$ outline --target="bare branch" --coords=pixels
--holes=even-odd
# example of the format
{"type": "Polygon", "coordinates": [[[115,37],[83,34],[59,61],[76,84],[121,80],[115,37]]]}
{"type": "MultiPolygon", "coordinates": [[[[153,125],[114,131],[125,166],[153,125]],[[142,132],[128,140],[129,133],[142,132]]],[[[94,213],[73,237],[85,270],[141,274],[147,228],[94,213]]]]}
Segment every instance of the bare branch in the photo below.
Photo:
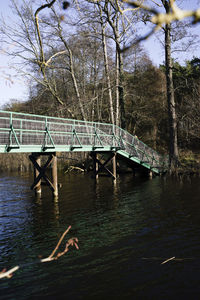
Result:
{"type": "Polygon", "coordinates": [[[45,64],[45,59],[44,55],[42,39],[41,40],[41,35],[39,27],[38,14],[41,10],[45,9],[46,7],[51,8],[51,7],[56,1],[57,0],[52,0],[51,2],[41,6],[36,10],[35,15],[35,21],[36,29],[37,33],[40,46],[40,53],[41,67],[42,69],[42,64],[45,64]]]}
{"type": "Polygon", "coordinates": [[[170,2],[171,11],[168,13],[159,13],[158,11],[151,7],[146,6],[136,1],[123,0],[123,2],[124,2],[128,4],[134,8],[140,8],[153,14],[154,15],[151,20],[153,24],[159,25],[160,27],[164,24],[169,24],[174,21],[181,20],[188,17],[193,17],[193,24],[199,22],[200,22],[200,9],[194,10],[196,11],[188,10],[183,10],[181,9],[176,5],[174,0],[170,2]]]}
{"type": "Polygon", "coordinates": [[[5,270],[7,269],[3,269],[0,273],[0,279],[5,278],[9,278],[10,279],[13,275],[13,273],[19,269],[19,266],[16,266],[11,269],[7,271],[5,270]]]}
{"type": "MultiPolygon", "coordinates": [[[[70,238],[67,242],[65,247],[64,251],[60,252],[55,256],[54,256],[66,234],[68,233],[71,228],[71,226],[70,225],[64,233],[63,233],[56,246],[52,253],[51,253],[49,257],[45,258],[40,260],[41,263],[46,262],[52,261],[57,259],[69,251],[69,246],[75,246],[77,250],[79,249],[78,244],[78,239],[75,237],[70,238]]],[[[7,271],[4,268],[0,273],[0,279],[5,278],[9,278],[9,279],[14,275],[12,274],[20,268],[20,266],[16,266],[11,269],[7,271]]]]}
{"type": "Polygon", "coordinates": [[[48,66],[51,60],[57,56],[67,53],[67,50],[63,50],[63,51],[58,52],[51,56],[48,60],[47,62],[46,60],[46,66],[48,66]]]}
{"type": "MultiPolygon", "coordinates": [[[[145,36],[141,37],[134,42],[133,45],[137,44],[142,41],[145,40],[155,33],[158,30],[165,24],[170,24],[174,21],[179,21],[186,18],[191,17],[193,18],[192,24],[194,24],[198,22],[200,22],[200,9],[194,10],[196,11],[187,10],[183,10],[178,7],[175,3],[175,0],[171,0],[169,4],[171,9],[168,13],[159,13],[158,11],[151,7],[144,5],[143,4],[136,1],[122,0],[125,3],[129,4],[134,9],[139,8],[144,10],[152,14],[153,14],[152,18],[149,20],[156,25],[149,33],[148,32],[145,36]]],[[[132,47],[132,45],[128,47],[127,47],[122,50],[123,52],[132,47]]],[[[153,1],[156,5],[161,6],[159,5],[153,1]]]]}
{"type": "Polygon", "coordinates": [[[63,233],[56,246],[52,253],[47,258],[41,259],[41,262],[45,262],[55,260],[59,258],[59,257],[63,255],[67,252],[68,252],[70,244],[71,246],[75,245],[76,249],[79,249],[78,245],[77,242],[78,244],[78,239],[74,237],[68,240],[68,243],[67,241],[66,246],[63,252],[60,252],[56,255],[58,256],[54,256],[60,245],[65,236],[69,231],[71,228],[71,226],[70,225],[64,233],[63,233]]]}

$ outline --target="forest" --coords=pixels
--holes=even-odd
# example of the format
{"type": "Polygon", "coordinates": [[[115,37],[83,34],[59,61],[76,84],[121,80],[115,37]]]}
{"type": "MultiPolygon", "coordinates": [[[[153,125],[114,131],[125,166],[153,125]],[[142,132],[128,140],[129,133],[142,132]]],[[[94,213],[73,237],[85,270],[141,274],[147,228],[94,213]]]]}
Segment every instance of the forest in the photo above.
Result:
{"type": "MultiPolygon", "coordinates": [[[[152,23],[152,16],[156,17],[157,4],[153,1],[140,1],[128,5],[125,1],[112,0],[94,1],[90,0],[69,2],[57,1],[34,1],[22,0],[19,5],[15,0],[11,0],[12,8],[16,18],[16,24],[1,20],[0,31],[2,43],[1,48],[7,45],[7,52],[11,56],[20,75],[27,79],[29,90],[28,101],[20,102],[14,99],[2,109],[7,110],[76,119],[113,123],[125,129],[162,154],[169,153],[171,169],[179,164],[181,156],[187,153],[194,155],[199,152],[200,144],[200,58],[196,57],[181,64],[173,58],[173,51],[188,51],[189,46],[194,46],[198,38],[192,34],[192,20],[177,20],[164,23],[152,23]],[[140,42],[154,32],[159,24],[160,30],[156,34],[163,46],[164,53],[163,64],[158,67],[154,65],[140,42]],[[144,4],[155,8],[149,11],[144,4]],[[16,47],[8,47],[14,43],[16,47]]],[[[159,8],[168,16],[176,10],[175,1],[158,0],[159,8]]]]}

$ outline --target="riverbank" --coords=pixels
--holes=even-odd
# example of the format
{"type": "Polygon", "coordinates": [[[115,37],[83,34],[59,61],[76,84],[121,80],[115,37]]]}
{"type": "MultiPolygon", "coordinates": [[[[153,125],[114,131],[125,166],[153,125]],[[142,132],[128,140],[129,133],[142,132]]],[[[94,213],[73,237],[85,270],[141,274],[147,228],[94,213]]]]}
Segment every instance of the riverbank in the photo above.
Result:
{"type": "MultiPolygon", "coordinates": [[[[33,168],[32,164],[29,158],[30,153],[7,153],[3,154],[0,154],[0,171],[11,171],[27,172],[31,171],[33,168]]],[[[66,170],[71,166],[78,166],[83,168],[87,167],[88,159],[88,153],[67,153],[61,152],[63,153],[57,153],[58,163],[58,169],[61,170],[66,170]]],[[[43,160],[45,160],[45,157],[42,157],[43,160]]]]}
{"type": "Polygon", "coordinates": [[[200,175],[200,154],[190,151],[183,151],[185,152],[180,152],[180,164],[177,170],[177,174],[181,176],[182,175],[189,175],[187,176],[194,175],[200,175]]]}
{"type": "MultiPolygon", "coordinates": [[[[66,173],[72,171],[77,172],[82,171],[86,172],[92,168],[92,161],[88,154],[89,153],[77,152],[79,153],[74,152],[68,153],[63,152],[61,153],[57,152],[58,162],[58,169],[66,173]]],[[[11,171],[27,172],[32,171],[33,167],[31,162],[29,158],[30,153],[18,153],[20,154],[12,153],[6,153],[4,154],[0,154],[0,171],[11,171]]],[[[195,153],[191,151],[180,152],[180,163],[178,168],[173,174],[180,176],[184,175],[189,176],[196,175],[200,175],[200,153],[195,153]]],[[[124,161],[120,161],[120,165],[118,161],[118,171],[124,173],[128,173],[132,171],[124,161]]],[[[42,158],[45,160],[45,157],[42,158]]]]}

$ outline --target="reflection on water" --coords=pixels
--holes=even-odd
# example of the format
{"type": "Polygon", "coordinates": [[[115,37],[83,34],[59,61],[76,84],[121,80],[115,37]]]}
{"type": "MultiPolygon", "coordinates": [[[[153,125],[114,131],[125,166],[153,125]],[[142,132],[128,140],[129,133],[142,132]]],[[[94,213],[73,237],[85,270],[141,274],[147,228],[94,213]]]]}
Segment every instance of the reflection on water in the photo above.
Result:
{"type": "Polygon", "coordinates": [[[131,175],[121,176],[115,184],[110,178],[100,177],[96,182],[87,175],[59,175],[62,188],[59,192],[59,201],[53,201],[49,190],[44,188],[44,192],[41,199],[36,199],[30,189],[33,178],[26,174],[19,175],[5,174],[1,176],[0,187],[0,270],[5,267],[10,268],[19,264],[23,267],[10,280],[6,279],[0,281],[0,299],[134,299],[198,299],[200,290],[199,285],[199,265],[200,203],[199,199],[200,189],[200,178],[194,178],[180,182],[175,180],[156,177],[152,180],[135,178],[131,175]],[[49,255],[55,246],[59,237],[69,225],[73,225],[69,236],[77,236],[79,240],[80,251],[72,249],[68,254],[56,261],[44,264],[39,264],[37,259],[40,254],[44,257],[49,255]],[[174,256],[183,260],[176,260],[161,266],[161,261],[174,256]]]}

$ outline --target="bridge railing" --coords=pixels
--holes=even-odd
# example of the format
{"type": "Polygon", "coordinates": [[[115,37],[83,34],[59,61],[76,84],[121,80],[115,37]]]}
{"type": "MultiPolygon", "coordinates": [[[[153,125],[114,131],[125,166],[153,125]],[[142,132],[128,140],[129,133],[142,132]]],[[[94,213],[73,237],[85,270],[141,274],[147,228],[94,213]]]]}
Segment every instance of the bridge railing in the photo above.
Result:
{"type": "Polygon", "coordinates": [[[22,152],[33,146],[41,147],[41,151],[49,149],[68,146],[72,148],[83,148],[92,146],[105,148],[107,146],[118,147],[118,140],[113,138],[113,125],[94,122],[88,122],[70,119],[59,118],[10,112],[4,111],[0,111],[0,152],[16,151],[17,147],[22,152]]]}
{"type": "Polygon", "coordinates": [[[119,150],[125,153],[131,158],[137,158],[140,163],[149,165],[152,167],[159,167],[167,164],[167,159],[160,155],[137,138],[126,131],[112,124],[94,122],[90,122],[77,120],[27,114],[4,111],[0,111],[0,152],[34,152],[55,151],[80,151],[103,150],[101,151],[119,150]]]}
{"type": "Polygon", "coordinates": [[[166,156],[161,155],[150,147],[148,146],[140,140],[139,140],[137,136],[133,135],[132,135],[128,132],[120,128],[118,128],[118,135],[119,135],[123,145],[122,147],[123,151],[124,151],[129,154],[129,158],[135,157],[136,158],[140,161],[140,164],[146,164],[152,166],[150,167],[165,169],[168,167],[168,157],[166,156]]]}

